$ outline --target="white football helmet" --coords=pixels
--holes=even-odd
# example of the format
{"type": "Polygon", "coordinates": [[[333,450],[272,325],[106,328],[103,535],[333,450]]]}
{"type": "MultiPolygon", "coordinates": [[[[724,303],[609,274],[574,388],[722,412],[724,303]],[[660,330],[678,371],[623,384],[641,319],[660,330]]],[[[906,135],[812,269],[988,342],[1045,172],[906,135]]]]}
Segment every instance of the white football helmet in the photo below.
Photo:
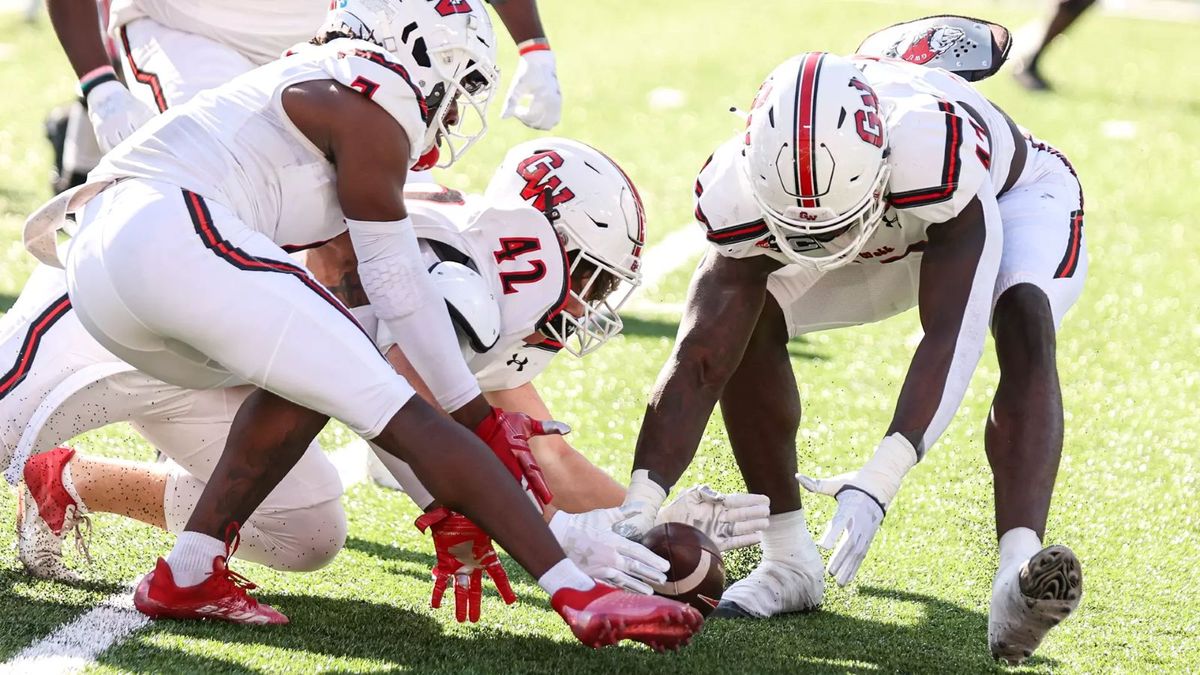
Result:
{"type": "Polygon", "coordinates": [[[761,86],[747,120],[743,166],[755,199],[782,253],[797,264],[816,269],[831,269],[850,263],[877,229],[886,210],[885,193],[890,173],[887,131],[877,97],[860,70],[848,59],[820,52],[809,52],[792,57],[773,70],[761,86]]]}
{"type": "Polygon", "coordinates": [[[644,243],[645,211],[635,186],[615,161],[586,144],[562,138],[549,137],[523,143],[511,149],[489,183],[484,198],[497,203],[521,202],[539,209],[554,224],[570,261],[570,299],[583,309],[578,317],[566,308],[557,308],[544,319],[540,332],[561,343],[566,351],[580,357],[597,349],[624,327],[618,311],[641,281],[640,259],[644,243]]]}
{"type": "Polygon", "coordinates": [[[499,81],[496,59],[495,37],[489,15],[480,0],[332,0],[330,12],[316,35],[343,34],[376,44],[398,58],[422,96],[427,129],[422,150],[431,156],[423,159],[421,168],[448,167],[460,158],[487,130],[487,107],[499,81]],[[437,150],[443,140],[450,156],[439,160],[437,150]],[[457,114],[448,125],[446,118],[456,104],[457,114]]]}

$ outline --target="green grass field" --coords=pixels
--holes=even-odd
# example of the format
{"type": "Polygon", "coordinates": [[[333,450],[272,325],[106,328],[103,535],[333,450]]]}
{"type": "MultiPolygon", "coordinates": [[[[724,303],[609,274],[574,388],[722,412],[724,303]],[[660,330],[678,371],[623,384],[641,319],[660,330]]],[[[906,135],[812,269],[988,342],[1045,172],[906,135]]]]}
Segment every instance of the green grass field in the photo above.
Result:
{"type": "MultiPolygon", "coordinates": [[[[1058,353],[1066,406],[1066,444],[1047,541],[1070,544],[1084,562],[1085,596],[1079,612],[1055,631],[1024,671],[1200,671],[1200,546],[1195,494],[1200,484],[1200,421],[1192,406],[1200,396],[1200,325],[1195,294],[1200,287],[1200,189],[1200,94],[1196,92],[1197,25],[1089,16],[1049,56],[1045,67],[1061,88],[1057,95],[1029,96],[1002,74],[981,87],[1019,122],[1067,153],[1077,168],[1086,190],[1091,276],[1083,297],[1064,323],[1058,353]],[[1105,121],[1132,122],[1133,138],[1107,138],[1105,121]]],[[[278,629],[158,622],[101,655],[89,672],[612,672],[979,671],[995,668],[986,646],[987,609],[996,551],[982,429],[998,372],[989,352],[947,434],[907,481],[854,586],[829,589],[822,612],[758,623],[714,622],[683,652],[664,656],[632,645],[595,652],[577,645],[530,578],[508,564],[521,603],[506,608],[489,589],[478,625],[457,625],[450,611],[428,609],[431,545],[411,526],[417,512],[405,497],[363,483],[345,497],[352,530],[345,552],[320,573],[290,576],[245,563],[239,566],[294,623],[278,629]]],[[[693,175],[713,147],[741,125],[726,109],[748,104],[761,78],[787,55],[810,48],[847,52],[876,27],[942,10],[982,15],[1015,28],[1033,16],[1034,4],[675,0],[640,3],[544,1],[543,16],[557,50],[567,112],[558,133],[594,143],[619,160],[638,184],[648,209],[651,246],[690,219],[693,175]],[[659,86],[682,90],[687,103],[675,110],[652,110],[647,94],[659,86]]],[[[802,470],[840,472],[861,464],[888,421],[918,328],[912,313],[881,324],[816,335],[792,348],[805,408],[799,443],[802,470]]],[[[47,25],[26,26],[14,14],[0,17],[0,159],[0,312],[11,305],[32,265],[19,242],[20,222],[46,197],[50,152],[39,131],[46,110],[70,97],[73,78],[47,25]]],[[[537,383],[554,412],[575,427],[573,442],[613,476],[626,477],[646,394],[669,350],[678,317],[656,313],[632,318],[625,336],[583,362],[564,357],[537,383]]],[[[120,589],[168,549],[171,538],[143,526],[98,516],[87,583],[79,587],[32,581],[17,571],[11,527],[0,528],[0,662],[120,589]]],[[[495,119],[489,137],[443,181],[458,188],[481,189],[507,146],[534,136],[516,121],[495,119]]],[[[742,488],[717,418],[682,485],[705,481],[721,489],[742,488]]],[[[148,458],[150,449],[123,425],[77,438],[78,448],[113,455],[148,458]]],[[[680,302],[690,264],[645,294],[651,301],[680,302]]],[[[832,512],[826,501],[810,502],[810,524],[818,533],[832,512]]],[[[730,557],[732,571],[747,571],[753,551],[730,557]]],[[[0,489],[0,518],[10,518],[15,500],[0,489]]],[[[505,42],[500,64],[511,73],[514,50],[505,42]]],[[[331,445],[348,441],[345,430],[329,430],[331,445]]]]}

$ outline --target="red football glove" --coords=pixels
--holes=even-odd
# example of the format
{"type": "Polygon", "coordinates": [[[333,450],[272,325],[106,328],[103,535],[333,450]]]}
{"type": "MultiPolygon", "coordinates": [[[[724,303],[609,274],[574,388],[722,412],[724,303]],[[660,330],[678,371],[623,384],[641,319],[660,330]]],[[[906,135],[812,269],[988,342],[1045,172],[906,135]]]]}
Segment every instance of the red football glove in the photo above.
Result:
{"type": "Polygon", "coordinates": [[[553,499],[541,469],[537,464],[528,443],[531,436],[555,434],[563,435],[570,432],[570,428],[562,422],[533,420],[529,415],[518,412],[507,412],[498,408],[492,408],[492,412],[474,429],[475,434],[487,444],[518,481],[524,480],[525,485],[542,509],[553,499]]]}
{"type": "Polygon", "coordinates": [[[455,598],[456,621],[478,622],[479,618],[482,593],[482,576],[485,571],[492,579],[505,604],[512,604],[517,598],[511,587],[505,571],[494,549],[489,535],[464,516],[442,506],[417,519],[415,524],[422,533],[431,528],[436,552],[436,563],[432,570],[434,584],[430,607],[439,608],[449,582],[453,579],[455,598]]]}

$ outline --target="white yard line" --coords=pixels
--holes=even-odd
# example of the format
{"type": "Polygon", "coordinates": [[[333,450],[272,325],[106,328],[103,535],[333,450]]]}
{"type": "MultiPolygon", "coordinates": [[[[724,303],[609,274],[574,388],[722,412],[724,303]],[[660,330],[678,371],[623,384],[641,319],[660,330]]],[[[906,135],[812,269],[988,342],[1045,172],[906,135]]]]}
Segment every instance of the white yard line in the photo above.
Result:
{"type": "MultiPolygon", "coordinates": [[[[151,620],[133,607],[132,596],[135,580],[128,583],[125,589],[106,598],[88,612],[58,627],[55,631],[36,641],[0,666],[0,675],[27,673],[42,675],[77,673],[91,666],[102,653],[125,640],[135,632],[149,625],[151,620]]],[[[365,441],[357,439],[348,446],[331,454],[330,459],[335,466],[346,489],[367,479],[366,454],[369,450],[365,441]]]]}
{"type": "Polygon", "coordinates": [[[108,597],[96,607],[29,646],[0,667],[0,673],[75,673],[91,665],[101,653],[150,623],[150,619],[136,610],[132,604],[132,585],[128,589],[108,597]]]}
{"type": "Polygon", "coordinates": [[[665,303],[646,300],[648,293],[652,291],[667,277],[678,269],[690,263],[701,254],[707,244],[706,240],[691,221],[672,232],[662,241],[646,250],[642,258],[643,284],[623,311],[635,315],[658,314],[681,315],[682,311],[682,303],[665,303]]]}

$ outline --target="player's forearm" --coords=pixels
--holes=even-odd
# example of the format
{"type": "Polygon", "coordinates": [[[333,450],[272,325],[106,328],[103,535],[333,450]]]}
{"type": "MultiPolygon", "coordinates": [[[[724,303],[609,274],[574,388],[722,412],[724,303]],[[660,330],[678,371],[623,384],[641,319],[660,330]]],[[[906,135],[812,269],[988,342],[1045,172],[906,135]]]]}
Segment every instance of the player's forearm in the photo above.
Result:
{"type": "Polygon", "coordinates": [[[647,469],[651,479],[668,491],[678,481],[693,459],[705,428],[719,397],[721,382],[704,382],[703,369],[696,361],[673,354],[671,359],[660,374],[659,380],[650,398],[637,441],[634,459],[634,470],[647,469]]]}
{"type": "Polygon", "coordinates": [[[52,25],[77,77],[81,78],[98,68],[112,65],[103,42],[101,24],[94,0],[47,0],[47,7],[52,25]]]}
{"type": "Polygon", "coordinates": [[[521,43],[527,40],[546,37],[540,21],[536,0],[489,0],[515,43],[521,43]]]}
{"type": "Polygon", "coordinates": [[[932,446],[945,430],[964,397],[972,374],[982,354],[986,332],[986,325],[968,328],[957,343],[945,338],[925,336],[915,352],[898,400],[894,416],[886,435],[900,433],[911,442],[919,457],[923,457],[927,449],[932,446]],[[930,391],[939,393],[933,397],[922,394],[930,391]]]}

